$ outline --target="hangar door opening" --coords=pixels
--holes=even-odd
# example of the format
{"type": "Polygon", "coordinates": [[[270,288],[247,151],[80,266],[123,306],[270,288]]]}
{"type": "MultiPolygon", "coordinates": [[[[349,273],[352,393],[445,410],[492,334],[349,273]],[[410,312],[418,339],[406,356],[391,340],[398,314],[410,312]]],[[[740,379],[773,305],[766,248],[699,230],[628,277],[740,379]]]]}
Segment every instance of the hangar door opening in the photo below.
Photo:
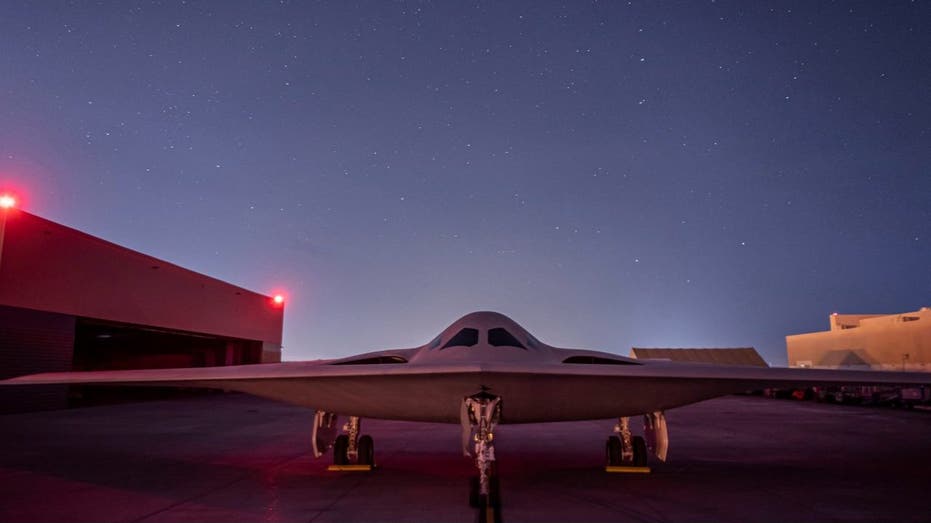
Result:
{"type": "MultiPolygon", "coordinates": [[[[78,317],[76,324],[73,369],[77,371],[201,367],[235,365],[261,363],[262,341],[239,339],[176,331],[145,326],[122,324],[78,317]]],[[[107,403],[119,401],[169,397],[193,392],[170,388],[114,387],[98,386],[78,386],[72,388],[70,399],[72,405],[107,403]]]]}

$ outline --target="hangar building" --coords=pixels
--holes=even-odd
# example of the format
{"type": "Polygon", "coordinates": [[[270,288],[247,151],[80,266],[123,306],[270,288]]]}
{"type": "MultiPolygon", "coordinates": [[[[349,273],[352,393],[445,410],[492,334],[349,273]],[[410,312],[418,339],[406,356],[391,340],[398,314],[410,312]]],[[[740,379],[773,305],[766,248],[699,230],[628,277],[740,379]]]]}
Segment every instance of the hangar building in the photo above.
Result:
{"type": "MultiPolygon", "coordinates": [[[[0,213],[0,379],[37,372],[214,366],[280,361],[284,307],[270,298],[106,241],[15,208],[1,208],[0,213]]],[[[70,396],[67,386],[11,387],[0,390],[0,411],[7,412],[66,407],[70,396]]]]}
{"type": "Polygon", "coordinates": [[[897,314],[830,314],[830,330],[811,333],[786,336],[788,363],[793,367],[836,368],[843,367],[894,370],[931,371],[931,308],[925,307],[917,311],[897,314]]]}

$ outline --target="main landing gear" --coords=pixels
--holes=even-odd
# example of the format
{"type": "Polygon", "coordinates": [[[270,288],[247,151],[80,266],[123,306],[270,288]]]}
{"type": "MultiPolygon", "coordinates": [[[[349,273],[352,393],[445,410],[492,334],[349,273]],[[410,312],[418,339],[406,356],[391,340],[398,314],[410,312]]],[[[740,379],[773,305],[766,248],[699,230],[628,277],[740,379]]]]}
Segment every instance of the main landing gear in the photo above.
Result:
{"type": "Polygon", "coordinates": [[[340,466],[353,465],[367,466],[371,468],[375,468],[375,454],[373,437],[366,435],[360,435],[361,419],[356,416],[351,416],[348,421],[343,427],[344,434],[339,435],[336,439],[333,446],[334,455],[333,459],[334,465],[340,466]]]}
{"type": "Polygon", "coordinates": [[[368,435],[360,435],[361,419],[352,415],[342,428],[344,434],[336,435],[339,426],[337,415],[319,410],[316,414],[313,436],[313,449],[315,457],[320,457],[331,445],[333,449],[333,464],[329,469],[334,470],[370,470],[376,466],[374,443],[373,438],[368,435]]]}
{"type": "Polygon", "coordinates": [[[644,437],[632,435],[629,424],[629,417],[620,417],[614,428],[615,435],[610,436],[606,443],[606,460],[608,468],[631,468],[644,470],[624,470],[632,472],[648,472],[647,465],[648,452],[653,453],[660,461],[665,461],[668,448],[668,436],[665,417],[662,411],[644,414],[644,437]]]}
{"type": "Polygon", "coordinates": [[[616,434],[609,437],[606,444],[606,459],[608,466],[615,467],[623,466],[634,467],[645,467],[647,463],[647,451],[645,439],[640,436],[633,436],[630,430],[628,417],[621,417],[618,424],[613,428],[616,434]]]}
{"type": "Polygon", "coordinates": [[[502,405],[501,398],[490,393],[483,387],[481,392],[463,399],[460,416],[463,432],[463,451],[466,456],[474,457],[478,475],[470,478],[470,505],[478,509],[479,523],[501,522],[500,509],[501,504],[500,491],[500,484],[497,472],[494,448],[494,428],[500,420],[502,405]],[[472,439],[474,454],[470,452],[469,445],[472,439]]]}

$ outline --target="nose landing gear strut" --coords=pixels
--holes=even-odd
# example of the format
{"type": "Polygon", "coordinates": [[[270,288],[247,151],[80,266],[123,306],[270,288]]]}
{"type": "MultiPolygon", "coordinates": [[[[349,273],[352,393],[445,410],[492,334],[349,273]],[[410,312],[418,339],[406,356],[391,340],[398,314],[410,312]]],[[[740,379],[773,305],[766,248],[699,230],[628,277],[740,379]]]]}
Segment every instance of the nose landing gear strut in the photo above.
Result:
{"type": "Polygon", "coordinates": [[[470,505],[479,510],[479,521],[483,523],[500,522],[500,485],[498,479],[494,448],[494,428],[500,420],[502,405],[501,397],[490,393],[483,385],[481,392],[464,398],[460,409],[460,419],[463,430],[463,451],[466,456],[474,457],[478,475],[470,480],[470,505]],[[473,444],[472,453],[469,448],[470,439],[473,444]]]}

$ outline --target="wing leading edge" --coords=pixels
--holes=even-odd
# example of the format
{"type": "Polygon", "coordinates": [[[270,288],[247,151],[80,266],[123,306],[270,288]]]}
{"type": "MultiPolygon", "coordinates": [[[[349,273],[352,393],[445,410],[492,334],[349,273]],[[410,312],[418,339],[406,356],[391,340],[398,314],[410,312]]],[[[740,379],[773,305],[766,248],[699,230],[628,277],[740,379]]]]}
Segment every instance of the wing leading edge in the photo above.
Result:
{"type": "Polygon", "coordinates": [[[618,365],[543,363],[528,363],[378,364],[335,365],[328,362],[296,362],[228,367],[81,372],[38,374],[0,381],[1,385],[74,384],[197,387],[231,390],[326,411],[369,418],[458,423],[461,400],[485,387],[505,399],[502,423],[552,422],[629,416],[668,409],[728,394],[773,387],[800,387],[816,385],[908,385],[931,386],[931,373],[743,367],[646,362],[642,365],[618,365]]]}

